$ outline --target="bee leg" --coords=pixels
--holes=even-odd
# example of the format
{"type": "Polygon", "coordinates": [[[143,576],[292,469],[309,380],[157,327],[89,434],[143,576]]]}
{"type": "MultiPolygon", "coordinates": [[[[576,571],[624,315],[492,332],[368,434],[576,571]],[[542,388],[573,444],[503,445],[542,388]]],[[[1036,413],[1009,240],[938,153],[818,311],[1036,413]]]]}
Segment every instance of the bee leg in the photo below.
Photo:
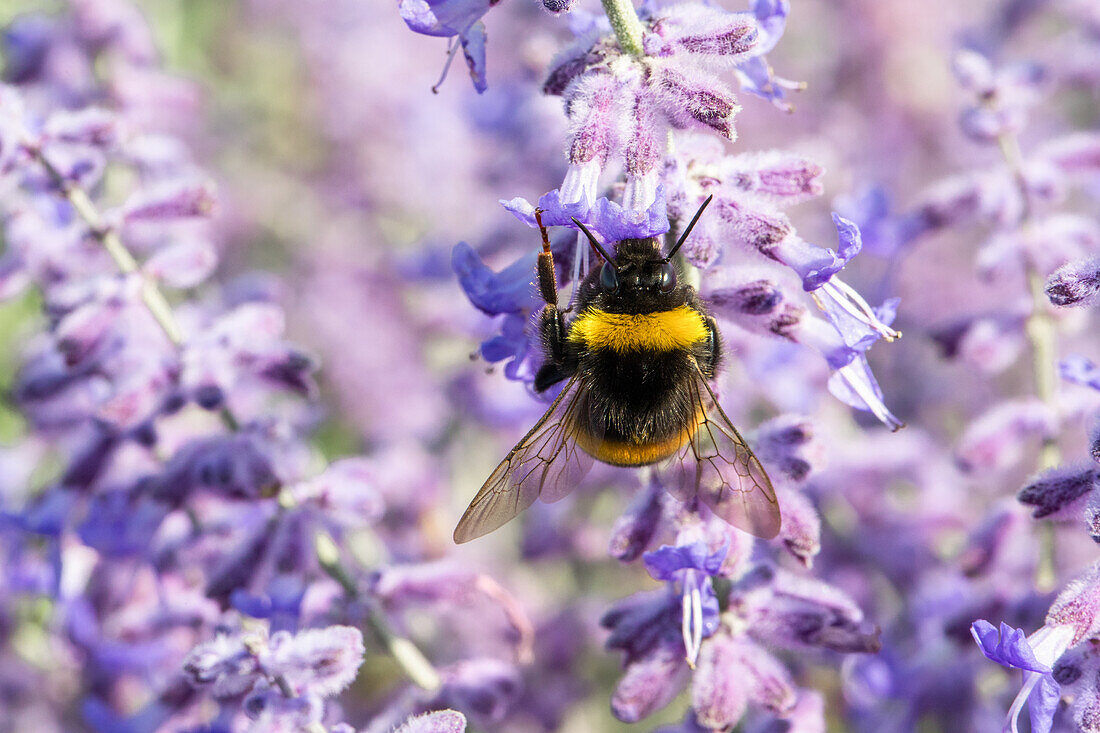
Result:
{"type": "Polygon", "coordinates": [[[536,209],[535,214],[542,238],[542,251],[538,254],[537,267],[537,276],[540,295],[548,306],[556,309],[558,300],[555,269],[547,231],[541,220],[541,210],[536,209]]]}
{"type": "Polygon", "coordinates": [[[704,376],[708,379],[713,379],[717,371],[722,355],[722,347],[716,323],[713,317],[705,316],[705,323],[707,336],[701,356],[698,360],[699,366],[704,376]]]}
{"type": "Polygon", "coordinates": [[[539,330],[542,340],[546,357],[546,361],[538,371],[533,385],[535,390],[541,392],[556,383],[572,375],[576,368],[575,358],[570,355],[567,345],[564,318],[562,312],[553,305],[546,305],[539,314],[539,330]]]}

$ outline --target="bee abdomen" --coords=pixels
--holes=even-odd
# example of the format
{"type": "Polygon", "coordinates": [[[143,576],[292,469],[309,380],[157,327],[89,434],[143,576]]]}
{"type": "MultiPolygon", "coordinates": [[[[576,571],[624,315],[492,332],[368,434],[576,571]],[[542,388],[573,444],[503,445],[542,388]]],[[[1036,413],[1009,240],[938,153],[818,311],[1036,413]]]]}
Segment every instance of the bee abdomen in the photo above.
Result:
{"type": "Polygon", "coordinates": [[[648,465],[658,462],[675,454],[693,437],[703,419],[703,415],[700,411],[693,419],[686,422],[680,421],[678,425],[666,422],[666,427],[673,427],[673,430],[651,436],[625,436],[615,431],[608,431],[598,435],[587,425],[577,425],[574,430],[574,437],[578,446],[597,460],[616,466],[633,467],[648,465]]]}

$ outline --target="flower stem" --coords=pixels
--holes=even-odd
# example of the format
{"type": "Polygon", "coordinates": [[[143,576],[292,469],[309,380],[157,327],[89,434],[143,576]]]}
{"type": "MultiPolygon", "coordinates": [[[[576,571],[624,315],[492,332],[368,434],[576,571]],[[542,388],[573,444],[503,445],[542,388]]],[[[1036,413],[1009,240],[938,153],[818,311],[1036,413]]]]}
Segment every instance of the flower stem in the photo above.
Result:
{"type": "Polygon", "coordinates": [[[622,50],[626,53],[638,57],[644,55],[643,42],[643,28],[631,0],[601,0],[603,7],[622,50]]]}
{"type": "MultiPolygon", "coordinates": [[[[412,682],[425,690],[432,691],[438,690],[442,683],[439,674],[425,656],[413,642],[394,633],[378,609],[372,606],[367,611],[366,624],[380,644],[384,647],[412,682]]],[[[349,598],[354,599],[359,598],[359,590],[353,578],[340,561],[337,547],[331,535],[322,530],[317,533],[314,541],[316,554],[322,569],[342,587],[349,598]]]]}
{"type": "MultiPolygon", "coordinates": [[[[1029,260],[1025,265],[1027,282],[1032,308],[1025,324],[1025,332],[1031,347],[1032,367],[1036,396],[1056,415],[1058,407],[1057,402],[1058,378],[1055,366],[1057,358],[1057,336],[1056,325],[1049,312],[1044,289],[1044,278],[1029,260]]],[[[1020,228],[1025,229],[1029,224],[1031,213],[1026,179],[1023,172],[1023,156],[1016,134],[1006,133],[998,136],[998,146],[1007,165],[1014,176],[1021,201],[1020,228]]],[[[1057,573],[1055,531],[1053,523],[1044,521],[1039,527],[1040,556],[1036,569],[1035,583],[1039,591],[1053,590],[1057,582],[1057,573]]],[[[1057,439],[1057,430],[1044,437],[1040,448],[1038,470],[1046,470],[1057,466],[1062,459],[1057,439]]]]}
{"type": "MultiPolygon", "coordinates": [[[[1036,393],[1040,400],[1049,407],[1056,410],[1058,378],[1054,365],[1057,357],[1056,334],[1055,324],[1046,309],[1047,305],[1044,289],[1044,278],[1030,267],[1027,274],[1033,309],[1025,327],[1031,346],[1036,393]]],[[[1036,588],[1041,591],[1054,590],[1057,582],[1055,525],[1048,521],[1039,526],[1040,557],[1036,570],[1036,588]]],[[[1044,436],[1040,449],[1039,460],[1039,470],[1046,470],[1057,466],[1062,460],[1056,432],[1044,436]]]]}
{"type": "Polygon", "coordinates": [[[177,346],[182,343],[182,334],[174,318],[170,305],[154,280],[140,273],[138,262],[123,243],[115,230],[106,224],[104,218],[84,190],[65,178],[61,172],[45,155],[40,145],[25,143],[23,147],[40,165],[87,225],[92,236],[101,244],[124,275],[139,273],[142,281],[142,299],[151,314],[172,344],[177,346]]]}

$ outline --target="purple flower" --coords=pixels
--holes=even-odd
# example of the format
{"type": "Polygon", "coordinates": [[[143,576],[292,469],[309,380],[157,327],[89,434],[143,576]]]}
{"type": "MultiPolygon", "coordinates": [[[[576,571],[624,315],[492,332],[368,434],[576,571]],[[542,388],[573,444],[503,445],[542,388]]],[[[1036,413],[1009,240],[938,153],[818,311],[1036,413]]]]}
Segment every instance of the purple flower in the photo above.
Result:
{"type": "MultiPolygon", "coordinates": [[[[815,318],[798,317],[788,328],[789,338],[812,348],[823,356],[832,371],[828,384],[829,391],[838,399],[854,408],[869,411],[894,431],[904,425],[885,405],[882,391],[870,369],[863,352],[870,346],[873,338],[872,333],[865,333],[853,344],[846,343],[845,336],[835,325],[815,318]]],[[[848,333],[849,339],[854,333],[848,333]]]]}
{"type": "Polygon", "coordinates": [[[971,50],[962,50],[956,54],[954,61],[955,74],[962,87],[973,94],[977,101],[964,109],[960,120],[963,131],[978,142],[992,142],[1004,135],[1015,134],[1023,128],[1026,122],[1028,108],[1035,103],[1046,75],[1042,67],[1032,63],[1021,63],[994,70],[988,59],[971,50]]]}
{"type": "Polygon", "coordinates": [[[532,309],[537,302],[537,295],[533,283],[536,256],[534,252],[519,259],[497,274],[486,266],[471,247],[464,242],[459,242],[452,251],[452,266],[466,295],[477,308],[490,315],[519,312],[532,309]]]}
{"type": "Polygon", "coordinates": [[[1026,701],[1028,705],[1032,728],[1037,733],[1049,733],[1060,697],[1059,688],[1051,675],[1052,665],[1068,646],[1073,637],[1072,626],[1044,627],[1030,637],[1026,637],[1023,631],[1002,623],[999,631],[986,620],[978,620],[971,626],[971,633],[986,657],[1006,667],[1020,669],[1025,673],[1022,687],[1009,711],[1006,724],[1016,733],[1018,717],[1026,701]]]}
{"type": "Polygon", "coordinates": [[[503,314],[500,333],[481,343],[481,354],[489,362],[509,360],[504,372],[509,379],[533,380],[534,370],[527,362],[532,353],[528,323],[530,316],[539,306],[540,301],[533,282],[536,253],[524,256],[497,274],[491,271],[469,245],[461,241],[452,252],[452,266],[466,295],[475,306],[490,316],[503,314]]]}
{"type": "Polygon", "coordinates": [[[637,559],[649,545],[657,530],[662,518],[666,493],[655,480],[645,490],[641,491],[629,508],[616,521],[612,528],[609,549],[611,556],[623,562],[631,562],[637,559]]]}
{"type": "Polygon", "coordinates": [[[399,12],[409,28],[415,32],[427,35],[447,37],[465,33],[495,4],[490,0],[399,0],[399,12]]]}
{"type": "Polygon", "coordinates": [[[153,538],[169,511],[169,507],[143,497],[136,497],[125,491],[111,491],[95,497],[90,504],[86,518],[76,529],[81,539],[87,546],[94,548],[107,557],[139,556],[149,552],[153,538]]]}
{"type": "Polygon", "coordinates": [[[0,36],[5,64],[4,73],[4,81],[14,84],[21,84],[29,81],[40,74],[41,69],[48,56],[51,46],[56,39],[59,31],[57,22],[45,14],[35,13],[27,13],[16,17],[5,29],[0,36]]]}
{"type": "Polygon", "coordinates": [[[444,684],[431,703],[431,707],[461,709],[483,727],[487,728],[502,721],[516,702],[521,691],[521,681],[515,666],[501,660],[489,658],[476,658],[465,660],[440,671],[444,684]]]}
{"type": "Polygon", "coordinates": [[[251,688],[260,678],[261,674],[257,657],[248,647],[253,643],[252,637],[245,637],[238,634],[223,634],[194,648],[183,663],[184,674],[194,686],[210,686],[215,697],[226,697],[240,694],[251,688]]]}
{"type": "Polygon", "coordinates": [[[270,458],[263,446],[263,439],[257,434],[242,433],[234,435],[212,437],[195,441],[181,448],[167,463],[163,473],[152,480],[151,490],[155,497],[173,503],[183,503],[195,490],[207,490],[227,497],[256,499],[278,484],[270,458]]]}
{"type": "Polygon", "coordinates": [[[606,643],[609,648],[622,650],[625,654],[625,660],[628,664],[649,654],[660,641],[670,639],[679,643],[681,612],[682,607],[681,598],[666,591],[636,594],[616,603],[600,620],[600,625],[611,630],[606,643]]]}
{"type": "Polygon", "coordinates": [[[306,588],[303,580],[292,575],[279,575],[272,579],[264,593],[252,593],[243,588],[236,588],[230,593],[229,600],[232,607],[245,614],[254,618],[270,619],[272,631],[296,631],[301,613],[301,608],[306,588]]]}
{"type": "Polygon", "coordinates": [[[698,657],[703,639],[713,634],[717,628],[718,623],[719,603],[710,581],[711,577],[718,574],[729,549],[728,543],[711,552],[703,540],[696,540],[688,544],[673,546],[665,545],[655,551],[644,553],[643,558],[647,571],[655,579],[679,584],[682,601],[682,615],[681,626],[688,664],[693,667],[698,657]]]}
{"type": "MultiPolygon", "coordinates": [[[[542,212],[541,217],[545,226],[565,226],[579,230],[572,220],[576,217],[607,244],[630,238],[646,238],[660,235],[669,230],[663,185],[656,185],[653,200],[645,210],[632,210],[601,197],[588,206],[583,198],[575,203],[563,203],[565,188],[554,190],[539,198],[538,207],[542,212]]],[[[536,228],[535,207],[521,197],[507,201],[502,200],[501,204],[521,221],[536,228]]]]}
{"type": "Polygon", "coordinates": [[[461,46],[466,63],[476,90],[481,93],[487,89],[485,59],[486,29],[480,19],[499,0],[398,0],[399,11],[407,26],[415,32],[432,36],[457,38],[451,44],[447,63],[449,67],[451,58],[457,49],[456,43],[461,46]]]}

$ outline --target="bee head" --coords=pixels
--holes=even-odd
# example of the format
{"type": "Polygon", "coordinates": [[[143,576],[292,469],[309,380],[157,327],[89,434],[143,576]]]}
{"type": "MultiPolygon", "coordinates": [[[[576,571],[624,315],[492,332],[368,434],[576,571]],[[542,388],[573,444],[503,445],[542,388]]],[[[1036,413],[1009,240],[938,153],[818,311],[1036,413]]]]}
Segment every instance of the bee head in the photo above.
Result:
{"type": "Polygon", "coordinates": [[[677,269],[671,260],[686,239],[713,197],[709,196],[703,203],[679,239],[666,256],[662,256],[660,239],[654,237],[642,239],[625,239],[617,243],[614,258],[607,251],[580,221],[573,219],[574,223],[581,229],[604,260],[599,275],[599,289],[606,299],[623,307],[646,300],[649,306],[673,307],[687,300],[687,296],[682,288],[678,287],[677,269]]]}

